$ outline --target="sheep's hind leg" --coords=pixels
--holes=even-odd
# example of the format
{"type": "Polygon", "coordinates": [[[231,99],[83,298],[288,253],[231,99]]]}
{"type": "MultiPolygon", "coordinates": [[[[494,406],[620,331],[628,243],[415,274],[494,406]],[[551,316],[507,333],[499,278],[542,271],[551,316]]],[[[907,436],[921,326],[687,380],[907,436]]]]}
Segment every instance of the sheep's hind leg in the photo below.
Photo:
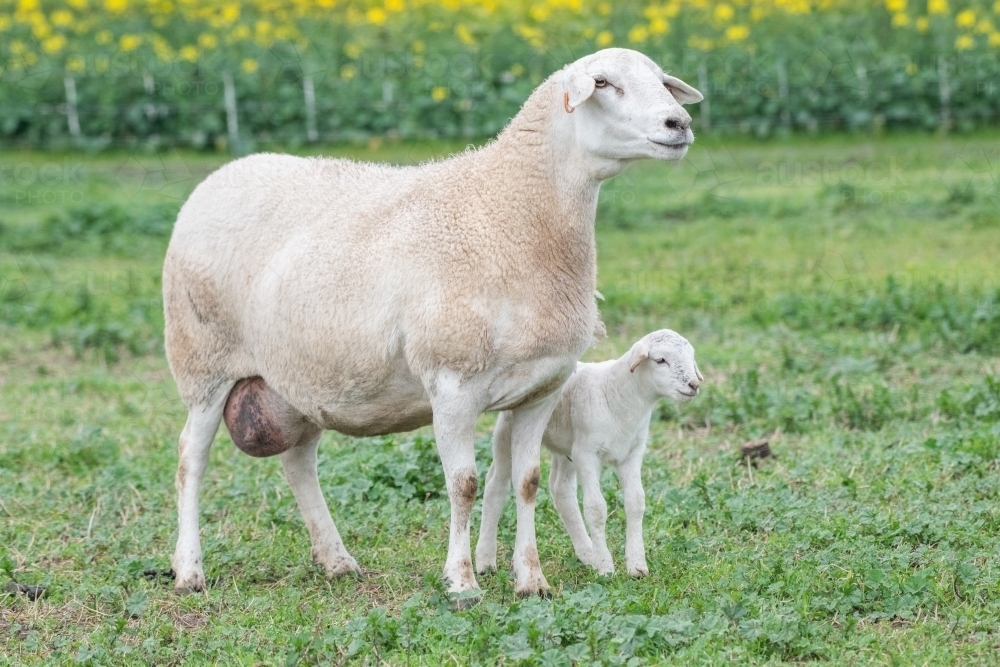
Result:
{"type": "Polygon", "coordinates": [[[326,502],[319,485],[317,466],[317,451],[321,435],[321,431],[309,443],[287,449],[280,456],[286,478],[293,492],[311,537],[313,561],[324,567],[328,576],[338,576],[352,573],[360,574],[361,570],[353,557],[349,554],[333,521],[326,502]]]}
{"type": "Polygon", "coordinates": [[[199,531],[199,494],[211,447],[222,416],[227,393],[223,393],[219,399],[209,406],[198,406],[190,408],[186,423],[179,439],[178,450],[178,466],[176,476],[176,488],[178,496],[178,516],[179,532],[172,563],[175,579],[175,589],[179,592],[204,590],[206,583],[203,570],[199,531]]]}
{"type": "Polygon", "coordinates": [[[498,417],[493,439],[493,460],[486,478],[479,538],[476,549],[476,570],[481,574],[497,570],[497,532],[501,514],[510,491],[511,481],[511,432],[512,420],[510,412],[502,412],[498,417]]]}
{"type": "Polygon", "coordinates": [[[511,444],[512,479],[516,490],[515,495],[517,506],[517,525],[512,567],[516,582],[514,591],[522,597],[536,594],[550,596],[550,588],[542,572],[537,548],[534,517],[535,502],[540,480],[540,452],[542,436],[558,399],[557,392],[530,406],[516,409],[512,413],[513,419],[511,444]]]}

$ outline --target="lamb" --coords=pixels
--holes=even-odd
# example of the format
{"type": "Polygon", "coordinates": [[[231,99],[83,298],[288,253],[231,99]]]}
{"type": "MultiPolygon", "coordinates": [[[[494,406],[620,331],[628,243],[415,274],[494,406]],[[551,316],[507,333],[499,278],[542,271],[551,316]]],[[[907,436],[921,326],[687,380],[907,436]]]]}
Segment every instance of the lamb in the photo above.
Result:
{"type": "Polygon", "coordinates": [[[188,416],[177,446],[178,539],[172,560],[177,590],[204,589],[197,502],[211,444],[223,416],[237,447],[257,456],[278,455],[310,534],[313,558],[332,576],[361,571],[338,534],[318,482],[316,452],[323,428],[355,436],[373,436],[433,425],[451,506],[449,546],[443,573],[452,594],[478,590],[471,559],[469,521],[478,488],[473,442],[477,415],[488,410],[510,411],[512,478],[518,483],[518,529],[512,564],[519,595],[544,594],[549,589],[538,560],[534,524],[534,502],[542,434],[561,386],[601,326],[594,297],[596,282],[594,223],[600,184],[640,158],[679,160],[694,140],[683,104],[701,101],[701,94],[636,51],[609,48],[576,61],[542,82],[507,128],[487,146],[417,167],[394,167],[341,160],[258,154],[227,163],[198,186],[180,211],[164,262],[165,349],[188,416]]]}
{"type": "MultiPolygon", "coordinates": [[[[703,378],[697,366],[692,345],[675,331],[664,329],[643,336],[622,358],[598,363],[581,363],[563,387],[541,442],[552,454],[549,488],[554,505],[571,538],[577,557],[603,575],[614,573],[614,566],[605,535],[607,506],[599,485],[602,465],[614,465],[623,491],[626,519],[625,566],[629,575],[639,577],[648,575],[642,532],[645,503],[640,473],[653,409],[662,396],[684,403],[697,395],[703,378]],[[582,483],[585,516],[592,535],[587,534],[577,501],[576,478],[582,483]]],[[[484,495],[482,525],[476,552],[477,572],[496,570],[496,539],[499,520],[510,486],[511,414],[503,411],[497,420],[493,442],[494,460],[488,472],[484,495]]]]}

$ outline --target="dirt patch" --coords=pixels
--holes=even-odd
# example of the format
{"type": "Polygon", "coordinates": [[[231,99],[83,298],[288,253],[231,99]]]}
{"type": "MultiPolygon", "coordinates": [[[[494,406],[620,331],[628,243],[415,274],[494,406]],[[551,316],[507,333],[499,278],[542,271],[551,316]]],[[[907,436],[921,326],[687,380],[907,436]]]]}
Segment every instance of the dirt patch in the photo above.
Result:
{"type": "MultiPolygon", "coordinates": [[[[520,492],[523,501],[530,504],[535,502],[537,492],[540,482],[540,471],[538,467],[534,467],[522,481],[520,492]]],[[[537,552],[536,557],[537,560],[537,552]]]]}

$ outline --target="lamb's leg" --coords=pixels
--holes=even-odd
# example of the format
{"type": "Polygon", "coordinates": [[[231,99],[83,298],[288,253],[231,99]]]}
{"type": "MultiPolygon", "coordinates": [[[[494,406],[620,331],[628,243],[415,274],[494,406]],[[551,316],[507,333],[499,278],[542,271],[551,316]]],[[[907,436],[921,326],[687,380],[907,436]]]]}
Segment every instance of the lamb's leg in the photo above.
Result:
{"type": "MultiPolygon", "coordinates": [[[[470,519],[478,488],[478,477],[474,453],[475,423],[478,411],[460,392],[456,381],[450,391],[440,393],[432,398],[433,424],[439,455],[441,459],[451,506],[450,536],[448,554],[444,570],[444,578],[451,593],[461,593],[478,589],[471,560],[470,519]]],[[[459,606],[466,606],[466,602],[460,601],[459,606]]],[[[446,383],[439,381],[439,386],[446,383]]]]}
{"type": "Polygon", "coordinates": [[[576,470],[574,464],[564,456],[553,453],[549,484],[550,493],[557,511],[568,533],[573,544],[575,553],[581,562],[589,565],[593,559],[593,547],[591,539],[586,530],[581,513],[577,496],[576,470]]]}
{"type": "Polygon", "coordinates": [[[317,469],[317,451],[321,434],[304,445],[293,447],[283,452],[280,456],[286,478],[296,499],[311,538],[313,560],[324,567],[328,576],[336,576],[352,573],[360,573],[360,569],[354,558],[349,554],[333,521],[326,502],[319,485],[317,469]]]}
{"type": "Polygon", "coordinates": [[[641,467],[645,447],[637,447],[617,468],[617,474],[623,491],[626,520],[626,540],[625,563],[628,574],[637,577],[647,576],[649,572],[645,556],[642,528],[645,507],[644,492],[641,479],[641,467]]]}
{"type": "Polygon", "coordinates": [[[179,533],[172,562],[175,579],[175,588],[178,592],[203,590],[206,584],[203,570],[199,531],[199,494],[211,447],[222,416],[227,394],[223,393],[212,405],[190,407],[187,420],[179,439],[178,450],[178,465],[175,482],[177,492],[179,533]]]}
{"type": "Polygon", "coordinates": [[[484,492],[482,518],[476,552],[476,565],[479,574],[497,570],[497,533],[499,521],[510,490],[511,482],[511,434],[512,420],[510,412],[501,412],[498,418],[493,437],[493,460],[487,474],[484,492]]]}
{"type": "Polygon", "coordinates": [[[593,556],[590,564],[602,575],[608,575],[614,572],[613,560],[607,546],[605,531],[607,516],[607,505],[600,488],[600,475],[601,465],[599,460],[594,454],[578,455],[575,461],[583,492],[584,513],[590,532],[593,548],[593,556]]]}
{"type": "Polygon", "coordinates": [[[534,515],[536,496],[540,480],[540,456],[541,440],[558,398],[557,392],[530,406],[512,411],[513,420],[511,442],[512,477],[517,505],[517,525],[514,551],[512,561],[512,569],[516,580],[515,591],[519,596],[550,595],[550,588],[542,572],[536,542],[534,515]]]}

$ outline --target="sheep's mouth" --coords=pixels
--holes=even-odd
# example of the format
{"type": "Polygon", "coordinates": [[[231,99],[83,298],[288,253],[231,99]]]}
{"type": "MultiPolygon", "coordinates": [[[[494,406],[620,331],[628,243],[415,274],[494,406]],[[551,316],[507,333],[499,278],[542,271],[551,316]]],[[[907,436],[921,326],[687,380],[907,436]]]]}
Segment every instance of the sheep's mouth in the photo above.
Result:
{"type": "Polygon", "coordinates": [[[684,396],[691,398],[692,398],[698,395],[698,391],[696,390],[689,392],[682,391],[678,390],[678,393],[684,396]]]}
{"type": "Polygon", "coordinates": [[[674,142],[670,142],[660,141],[650,138],[649,139],[650,142],[658,145],[673,149],[682,149],[687,148],[690,144],[686,141],[674,142]]]}

